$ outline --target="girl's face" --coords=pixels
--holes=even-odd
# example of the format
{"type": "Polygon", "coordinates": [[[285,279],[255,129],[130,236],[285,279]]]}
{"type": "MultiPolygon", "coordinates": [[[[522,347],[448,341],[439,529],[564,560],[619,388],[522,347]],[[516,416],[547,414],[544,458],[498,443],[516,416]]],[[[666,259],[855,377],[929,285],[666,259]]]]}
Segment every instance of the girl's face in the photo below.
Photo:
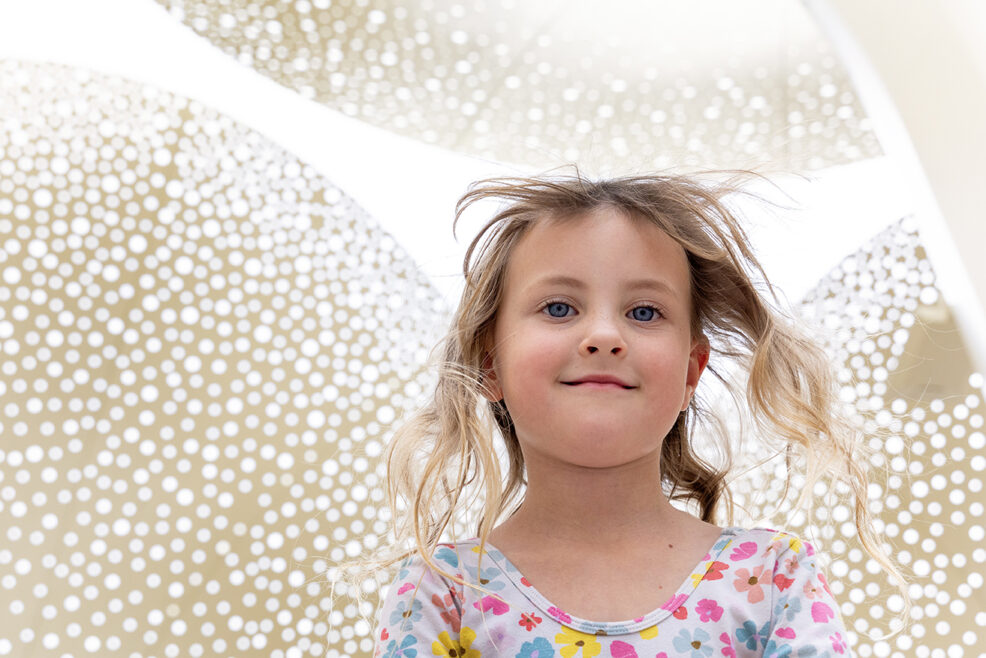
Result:
{"type": "Polygon", "coordinates": [[[543,456],[586,467],[616,466],[659,451],[662,441],[688,403],[708,359],[709,347],[704,337],[691,337],[690,273],[684,249],[649,221],[632,219],[610,208],[600,208],[585,216],[538,221],[514,248],[506,273],[502,302],[497,314],[489,382],[492,400],[504,399],[526,458],[535,450],[543,456]],[[592,382],[612,378],[620,383],[592,382]]]}

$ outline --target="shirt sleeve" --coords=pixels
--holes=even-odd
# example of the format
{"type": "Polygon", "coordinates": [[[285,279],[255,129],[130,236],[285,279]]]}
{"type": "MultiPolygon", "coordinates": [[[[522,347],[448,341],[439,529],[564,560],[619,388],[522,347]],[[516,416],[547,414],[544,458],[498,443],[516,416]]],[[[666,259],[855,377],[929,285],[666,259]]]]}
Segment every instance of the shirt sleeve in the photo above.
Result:
{"type": "Polygon", "coordinates": [[[773,579],[775,585],[770,631],[763,653],[763,657],[808,658],[852,658],[853,654],[848,644],[847,633],[840,615],[838,606],[812,545],[794,536],[788,536],[789,548],[779,553],[773,579]]]}
{"type": "MultiPolygon", "coordinates": [[[[374,636],[375,642],[374,656],[391,656],[426,655],[462,655],[449,650],[460,648],[460,627],[462,607],[462,592],[459,584],[432,570],[420,556],[415,555],[404,560],[382,603],[374,636]]],[[[434,560],[445,570],[456,573],[457,560],[453,551],[449,557],[441,548],[435,557],[441,554],[444,560],[434,560]],[[450,560],[455,560],[455,564],[449,565],[450,560]]]]}

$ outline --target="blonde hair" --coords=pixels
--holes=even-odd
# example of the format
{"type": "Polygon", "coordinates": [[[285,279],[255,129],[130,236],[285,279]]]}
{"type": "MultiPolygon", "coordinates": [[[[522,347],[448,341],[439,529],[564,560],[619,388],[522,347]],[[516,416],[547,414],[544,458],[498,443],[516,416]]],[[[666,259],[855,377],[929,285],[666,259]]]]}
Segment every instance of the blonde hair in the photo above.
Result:
{"type": "MultiPolygon", "coordinates": [[[[831,361],[822,348],[766,299],[776,298],[740,224],[723,200],[730,193],[747,193],[737,184],[756,174],[738,171],[730,181],[709,182],[699,175],[650,175],[591,181],[576,173],[567,177],[495,178],[474,183],[457,204],[453,231],[467,208],[484,199],[508,202],[479,231],[467,249],[463,263],[465,286],[449,331],[439,346],[438,379],[432,400],[397,428],[386,451],[388,493],[397,543],[375,559],[355,561],[358,577],[418,555],[431,569],[460,584],[496,596],[493,592],[441,569],[431,558],[446,529],[471,502],[461,498],[473,483],[483,510],[476,529],[482,547],[511,501],[521,498],[510,513],[519,509],[525,479],[523,455],[505,402],[490,402],[484,395],[484,362],[493,342],[493,332],[511,252],[536,221],[586,216],[599,207],[613,208],[639,220],[652,222],[684,248],[691,273],[692,333],[708,337],[713,352],[708,368],[747,409],[759,440],[785,458],[786,476],[781,503],[787,500],[793,472],[803,470],[795,511],[807,501],[810,520],[814,484],[827,475],[832,481],[831,489],[849,493],[859,541],[872,558],[896,580],[908,615],[911,602],[902,573],[878,542],[867,505],[871,453],[857,425],[841,407],[831,361]],[[738,383],[716,366],[719,361],[737,363],[749,377],[738,383]],[[508,470],[504,479],[494,445],[498,437],[506,450],[508,470]],[[409,502],[406,515],[399,511],[398,498],[409,502]]],[[[727,480],[733,462],[721,420],[697,397],[681,414],[662,444],[660,478],[670,500],[694,506],[703,521],[733,523],[733,503],[727,480]],[[716,433],[723,464],[718,467],[700,457],[690,439],[699,420],[716,433]]]]}

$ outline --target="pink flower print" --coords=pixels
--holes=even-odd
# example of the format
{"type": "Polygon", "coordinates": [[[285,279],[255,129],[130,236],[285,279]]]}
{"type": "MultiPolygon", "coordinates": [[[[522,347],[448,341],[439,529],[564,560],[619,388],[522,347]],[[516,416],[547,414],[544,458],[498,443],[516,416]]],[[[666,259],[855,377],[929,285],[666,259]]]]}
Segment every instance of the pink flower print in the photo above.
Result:
{"type": "Polygon", "coordinates": [[[668,658],[668,657],[667,653],[662,651],[657,654],[655,658],[668,658]]]}
{"type": "Polygon", "coordinates": [[[566,623],[571,623],[571,617],[566,613],[560,609],[554,606],[548,607],[548,613],[560,620],[566,623]]]}
{"type": "Polygon", "coordinates": [[[731,644],[731,639],[729,633],[725,632],[721,634],[719,638],[724,644],[720,652],[727,658],[737,658],[737,654],[731,644]]]}
{"type": "Polygon", "coordinates": [[[454,632],[460,632],[461,616],[455,604],[453,595],[450,593],[441,598],[438,594],[433,594],[431,601],[440,611],[440,618],[451,627],[454,632]]]}
{"type": "Polygon", "coordinates": [[[788,578],[782,573],[778,573],[774,576],[773,581],[780,591],[783,591],[789,587],[795,582],[794,579],[788,578]]]}
{"type": "Polygon", "coordinates": [[[821,583],[824,589],[829,595],[834,597],[828,584],[824,574],[820,572],[818,575],[819,580],[821,583]]]}
{"type": "Polygon", "coordinates": [[[796,637],[796,633],[794,629],[790,627],[783,627],[776,630],[775,633],[778,637],[781,637],[787,639],[792,639],[796,637]]]}
{"type": "Polygon", "coordinates": [[[414,583],[406,582],[398,590],[399,595],[411,590],[415,589],[414,583]]]}
{"type": "Polygon", "coordinates": [[[476,609],[485,612],[491,611],[496,615],[502,615],[507,613],[510,609],[509,605],[504,601],[497,597],[486,595],[480,601],[473,604],[476,609]]]}
{"type": "Polygon", "coordinates": [[[729,568],[729,564],[724,562],[716,561],[708,561],[705,572],[692,573],[690,577],[692,581],[693,587],[698,587],[699,583],[704,580],[718,580],[724,578],[723,571],[729,568]]]}
{"type": "Polygon", "coordinates": [[[717,580],[723,578],[723,571],[729,568],[729,564],[714,560],[708,568],[702,579],[705,580],[717,580]]]}
{"type": "Polygon", "coordinates": [[[687,594],[678,594],[674,595],[663,604],[661,608],[665,610],[676,610],[687,598],[687,594]]]}
{"type": "MultiPolygon", "coordinates": [[[[457,585],[454,582],[449,591],[454,601],[458,601],[457,608],[461,609],[465,601],[465,586],[457,585]]],[[[463,578],[462,573],[457,573],[455,577],[463,578]]]]}
{"type": "Polygon", "coordinates": [[[724,611],[724,609],[718,605],[716,601],[711,599],[704,599],[699,601],[695,609],[697,614],[700,616],[700,620],[704,622],[713,621],[719,621],[724,611]]]}
{"type": "Polygon", "coordinates": [[[833,650],[840,654],[843,654],[847,648],[847,646],[840,633],[838,632],[828,638],[832,641],[833,650]]]}
{"type": "Polygon", "coordinates": [[[797,555],[793,555],[784,561],[784,569],[790,574],[794,574],[794,572],[798,570],[798,566],[799,564],[797,555]]]}
{"type": "Polygon", "coordinates": [[[798,566],[798,560],[796,556],[791,556],[785,560],[785,568],[788,574],[793,574],[797,570],[798,566]]]}
{"type": "Polygon", "coordinates": [[[613,658],[638,658],[638,655],[633,646],[627,642],[619,641],[614,641],[610,647],[610,653],[613,658]]]}
{"type": "Polygon", "coordinates": [[[756,553],[757,546],[756,542],[744,542],[738,547],[733,550],[730,556],[730,560],[735,561],[746,559],[752,556],[756,553]]]}
{"type": "Polygon", "coordinates": [[[758,566],[753,568],[752,573],[748,570],[743,568],[737,570],[734,585],[735,589],[739,592],[747,592],[748,601],[751,603],[756,603],[764,599],[764,594],[762,586],[763,582],[771,583],[772,571],[764,568],[764,566],[758,566]]]}
{"type": "Polygon", "coordinates": [[[814,580],[808,580],[805,584],[803,589],[805,594],[808,599],[814,599],[821,596],[821,592],[816,584],[814,580]]]}
{"type": "Polygon", "coordinates": [[[831,608],[824,603],[815,601],[811,607],[811,615],[813,620],[818,623],[826,623],[836,615],[831,608]]]}

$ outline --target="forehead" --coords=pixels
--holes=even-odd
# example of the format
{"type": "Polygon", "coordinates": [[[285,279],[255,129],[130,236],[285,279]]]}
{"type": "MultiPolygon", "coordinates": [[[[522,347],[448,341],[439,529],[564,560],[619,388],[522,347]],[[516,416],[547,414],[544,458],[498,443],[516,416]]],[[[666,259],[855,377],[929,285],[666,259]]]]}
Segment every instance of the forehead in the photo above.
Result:
{"type": "Polygon", "coordinates": [[[689,289],[690,275],[687,257],[683,248],[652,221],[608,207],[603,207],[587,213],[539,218],[515,246],[507,267],[507,289],[518,293],[544,276],[567,275],[584,280],[610,281],[614,283],[649,277],[664,280],[672,288],[685,291],[689,289]]]}

